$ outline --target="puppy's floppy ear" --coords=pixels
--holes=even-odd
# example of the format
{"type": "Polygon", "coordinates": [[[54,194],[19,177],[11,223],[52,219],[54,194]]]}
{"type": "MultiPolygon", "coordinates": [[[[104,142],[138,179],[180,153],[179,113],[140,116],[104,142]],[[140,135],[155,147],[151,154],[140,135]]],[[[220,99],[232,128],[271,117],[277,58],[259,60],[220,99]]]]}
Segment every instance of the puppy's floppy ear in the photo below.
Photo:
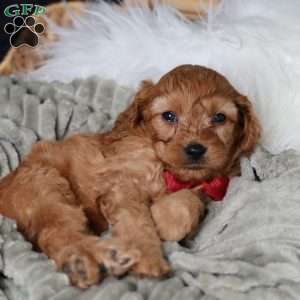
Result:
{"type": "Polygon", "coordinates": [[[240,125],[241,123],[242,131],[240,145],[240,153],[247,155],[251,154],[260,138],[261,134],[261,126],[259,121],[253,109],[251,102],[244,96],[241,96],[236,99],[236,103],[239,111],[240,125]]]}
{"type": "Polygon", "coordinates": [[[140,88],[135,96],[133,101],[126,110],[121,113],[118,117],[115,123],[114,130],[125,131],[133,128],[139,125],[143,119],[143,109],[151,100],[151,90],[154,85],[152,81],[144,80],[146,81],[142,81],[140,88]]]}

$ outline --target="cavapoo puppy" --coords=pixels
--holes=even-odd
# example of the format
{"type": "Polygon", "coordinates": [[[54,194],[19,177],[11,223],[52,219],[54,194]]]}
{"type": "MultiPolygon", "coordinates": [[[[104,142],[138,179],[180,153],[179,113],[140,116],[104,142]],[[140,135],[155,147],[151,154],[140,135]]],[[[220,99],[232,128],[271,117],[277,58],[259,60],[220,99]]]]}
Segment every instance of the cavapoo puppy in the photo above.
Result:
{"type": "Polygon", "coordinates": [[[161,240],[181,240],[194,231],[203,215],[204,206],[199,189],[187,189],[201,182],[206,183],[222,176],[230,177],[238,174],[240,157],[252,153],[260,135],[260,125],[247,98],[238,93],[223,76],[210,69],[193,65],[184,65],[176,68],[165,75],[155,84],[146,80],[142,85],[133,102],[118,118],[112,131],[99,134],[79,134],[60,142],[42,141],[36,144],[18,168],[0,181],[0,213],[16,220],[19,228],[34,245],[54,260],[59,268],[68,274],[74,285],[85,288],[101,280],[105,274],[121,275],[129,271],[135,274],[151,276],[160,276],[169,272],[169,266],[163,255],[161,240]],[[112,228],[112,237],[100,239],[99,234],[107,229],[110,224],[112,228]],[[180,182],[185,188],[178,188],[180,182]]]}

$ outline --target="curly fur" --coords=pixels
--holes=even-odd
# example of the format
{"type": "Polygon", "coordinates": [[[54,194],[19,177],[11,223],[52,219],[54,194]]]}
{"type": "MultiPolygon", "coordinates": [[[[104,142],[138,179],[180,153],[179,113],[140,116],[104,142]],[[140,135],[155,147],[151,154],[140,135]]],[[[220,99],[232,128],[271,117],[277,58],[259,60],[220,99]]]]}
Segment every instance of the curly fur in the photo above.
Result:
{"type": "Polygon", "coordinates": [[[58,267],[68,273],[72,282],[79,287],[84,288],[101,280],[105,275],[104,271],[117,276],[129,271],[140,275],[161,276],[169,272],[169,266],[163,255],[160,240],[180,240],[194,232],[204,213],[204,204],[196,191],[184,190],[171,194],[167,193],[162,171],[169,170],[182,180],[196,180],[209,178],[220,174],[230,176],[238,174],[240,157],[252,152],[260,136],[260,125],[247,98],[238,93],[224,77],[212,70],[200,66],[184,65],[173,70],[161,78],[158,83],[145,82],[132,103],[119,117],[111,133],[76,135],[60,142],[44,141],[37,143],[19,167],[0,182],[0,213],[15,219],[23,233],[41,250],[55,260],[58,267]],[[202,144],[206,152],[196,160],[184,150],[192,143],[202,144]],[[112,225],[112,237],[108,239],[101,239],[95,235],[107,230],[108,224],[112,225]],[[163,116],[167,110],[177,114],[176,122],[169,123],[163,116]],[[213,122],[213,116],[220,112],[226,116],[224,122],[218,123],[213,122]]]}

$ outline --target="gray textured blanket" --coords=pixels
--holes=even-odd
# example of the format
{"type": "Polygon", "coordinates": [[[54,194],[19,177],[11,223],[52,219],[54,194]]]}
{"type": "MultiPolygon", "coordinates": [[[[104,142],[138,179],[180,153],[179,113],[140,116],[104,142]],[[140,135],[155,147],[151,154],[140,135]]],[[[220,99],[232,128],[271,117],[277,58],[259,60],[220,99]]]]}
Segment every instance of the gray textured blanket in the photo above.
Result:
{"type": "MultiPolygon", "coordinates": [[[[56,272],[54,263],[42,254],[32,251],[32,247],[18,232],[14,221],[0,216],[0,296],[0,300],[13,299],[28,299],[77,300],[81,299],[122,300],[138,300],[142,299],[161,300],[199,299],[204,300],[264,299],[300,299],[300,157],[291,151],[273,156],[259,148],[250,160],[246,159],[242,160],[242,176],[232,180],[227,195],[222,203],[212,203],[209,207],[209,212],[195,239],[187,242],[184,246],[176,243],[165,243],[165,249],[174,271],[170,278],[160,280],[143,279],[127,276],[121,279],[107,278],[104,282],[85,291],[81,291],[70,286],[67,277],[62,273],[56,272]],[[253,167],[261,181],[255,180],[253,167]]],[[[117,85],[111,81],[104,81],[96,78],[64,84],[56,83],[26,82],[0,77],[0,177],[5,175],[17,166],[22,156],[30,150],[31,145],[39,139],[61,139],[74,132],[108,130],[117,115],[131,100],[134,91],[117,85]]]]}

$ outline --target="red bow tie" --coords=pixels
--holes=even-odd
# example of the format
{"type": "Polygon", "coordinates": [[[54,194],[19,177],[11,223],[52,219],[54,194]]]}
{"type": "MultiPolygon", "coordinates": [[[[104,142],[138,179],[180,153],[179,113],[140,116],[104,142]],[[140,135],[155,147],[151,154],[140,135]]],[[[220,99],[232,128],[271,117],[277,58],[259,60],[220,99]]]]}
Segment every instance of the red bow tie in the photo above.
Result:
{"type": "Polygon", "coordinates": [[[199,186],[200,190],[214,200],[219,201],[223,200],[227,190],[229,182],[229,178],[224,176],[220,176],[216,177],[209,181],[204,181],[198,182],[194,181],[190,182],[184,182],[177,179],[172,173],[168,171],[164,171],[163,175],[167,186],[167,190],[170,192],[175,192],[182,189],[189,189],[194,188],[199,186]]]}

